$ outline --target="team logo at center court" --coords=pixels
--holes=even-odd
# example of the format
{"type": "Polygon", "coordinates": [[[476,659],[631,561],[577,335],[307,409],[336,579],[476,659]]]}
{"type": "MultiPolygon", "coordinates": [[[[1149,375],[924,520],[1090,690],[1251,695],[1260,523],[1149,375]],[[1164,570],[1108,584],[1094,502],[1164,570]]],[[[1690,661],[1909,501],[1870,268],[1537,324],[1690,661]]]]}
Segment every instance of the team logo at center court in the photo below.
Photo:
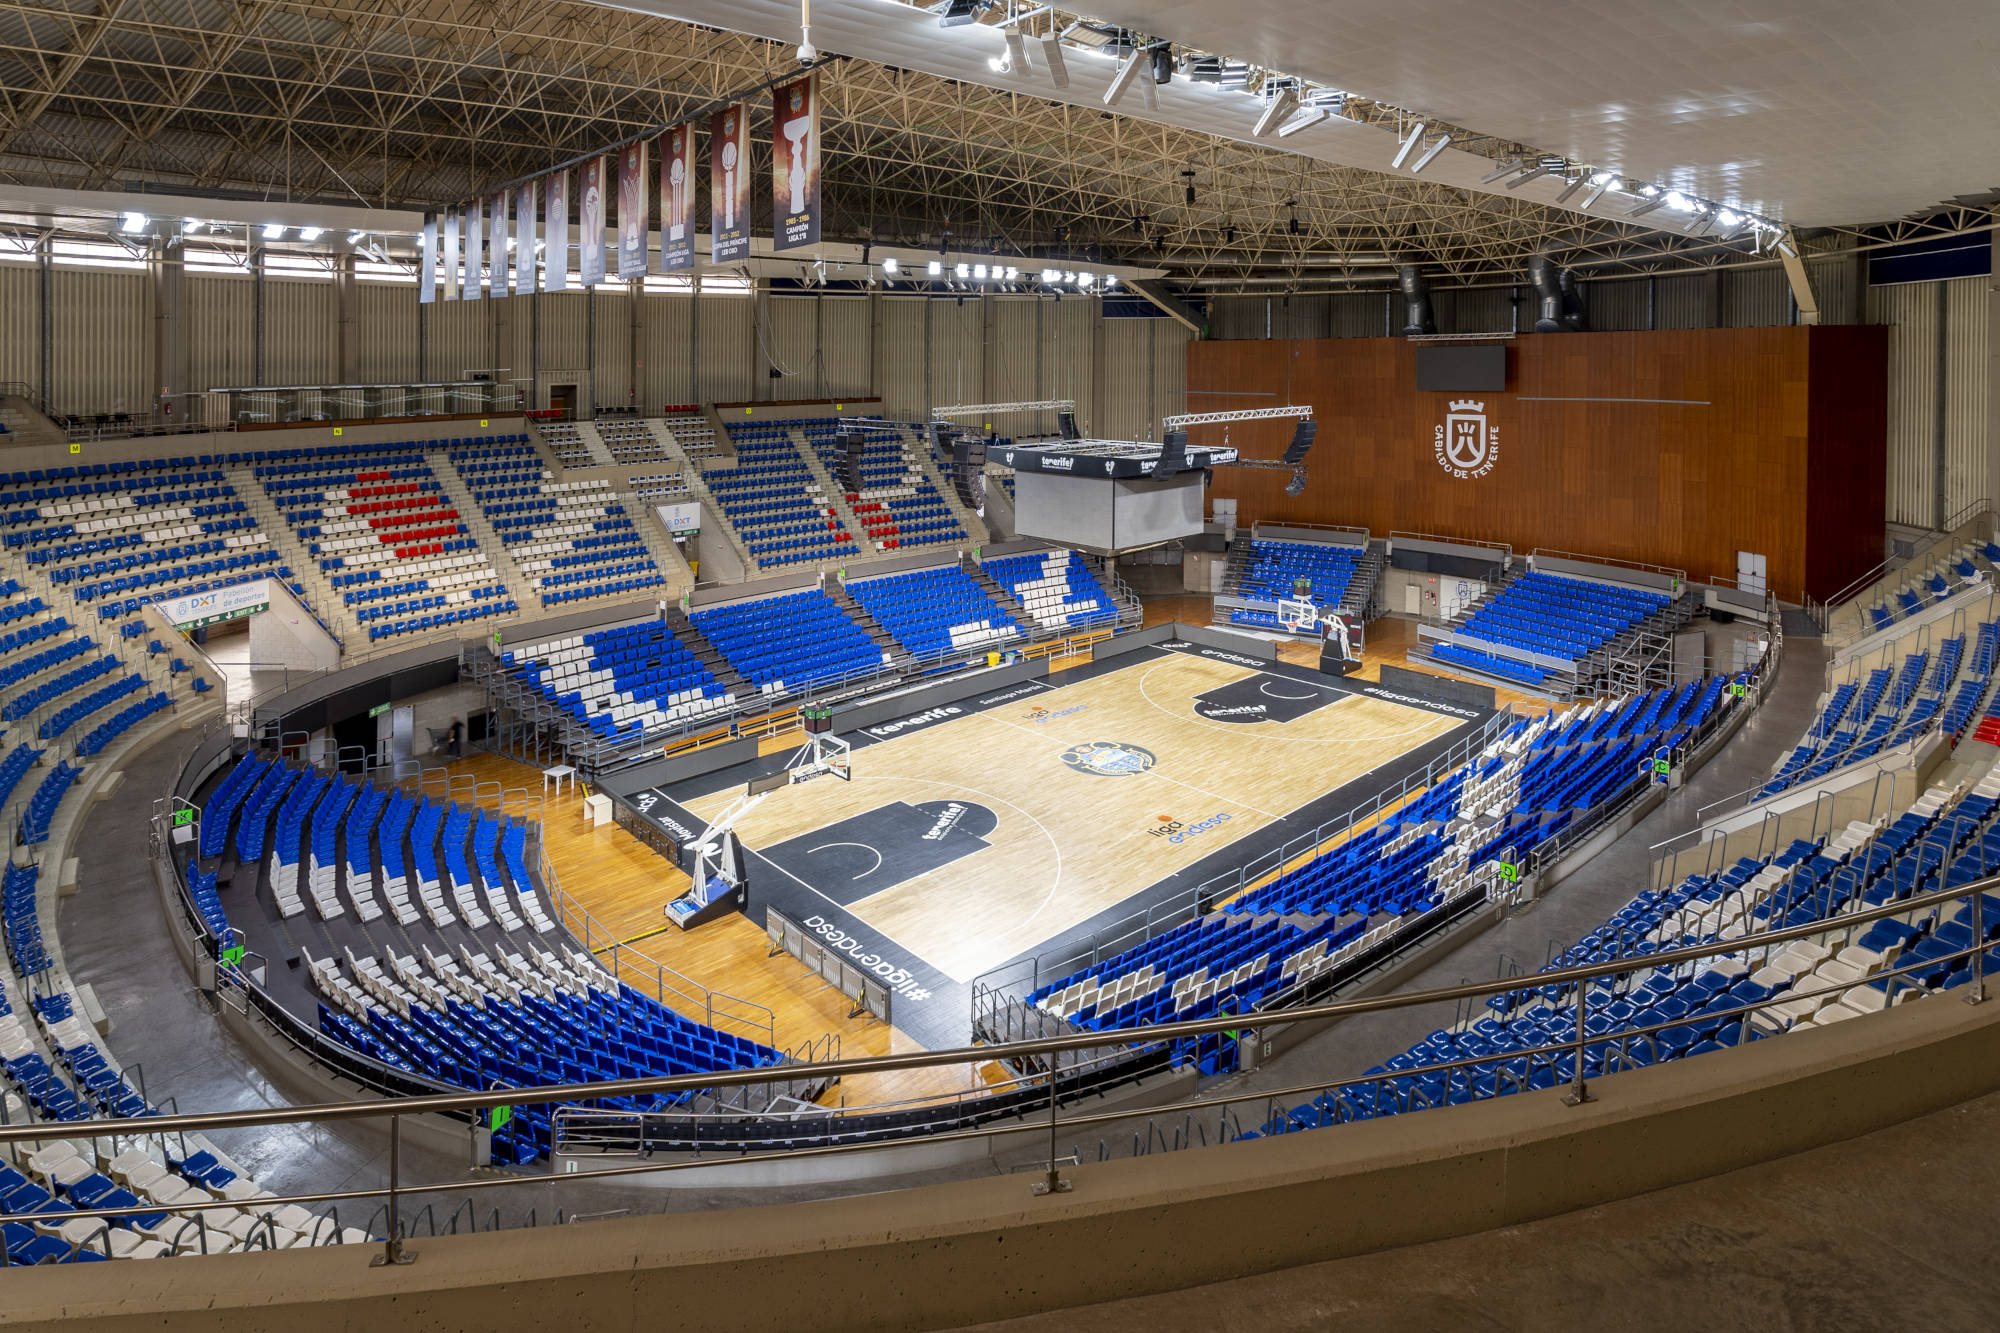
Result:
{"type": "Polygon", "coordinates": [[[1454,476],[1463,479],[1482,478],[1492,470],[1499,458],[1498,428],[1487,423],[1484,402],[1472,400],[1451,401],[1444,422],[1435,428],[1434,453],[1439,465],[1454,476]]]}
{"type": "Polygon", "coordinates": [[[1119,742],[1091,742],[1071,747],[1061,755],[1063,762],[1078,771],[1107,776],[1125,776],[1142,774],[1155,766],[1157,757],[1147,749],[1119,742]]]}

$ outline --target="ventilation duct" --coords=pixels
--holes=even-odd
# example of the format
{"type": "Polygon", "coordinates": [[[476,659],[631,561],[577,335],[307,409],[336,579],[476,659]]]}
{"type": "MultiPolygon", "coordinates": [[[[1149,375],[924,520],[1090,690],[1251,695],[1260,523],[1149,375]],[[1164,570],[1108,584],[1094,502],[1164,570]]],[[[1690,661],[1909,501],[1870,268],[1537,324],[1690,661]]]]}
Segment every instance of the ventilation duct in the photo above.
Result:
{"type": "Polygon", "coordinates": [[[1399,282],[1406,300],[1406,322],[1403,332],[1407,336],[1437,333],[1437,328],[1431,305],[1428,285],[1418,266],[1405,264],[1399,270],[1399,282]]]}
{"type": "Polygon", "coordinates": [[[1570,270],[1559,270],[1558,279],[1562,295],[1562,317],[1565,330],[1573,332],[1588,331],[1589,327],[1582,289],[1578,281],[1570,270]]]}
{"type": "Polygon", "coordinates": [[[1537,333],[1553,333],[1562,331],[1563,295],[1555,267],[1545,255],[1537,254],[1529,259],[1528,272],[1539,299],[1539,311],[1532,330],[1537,333]]]}

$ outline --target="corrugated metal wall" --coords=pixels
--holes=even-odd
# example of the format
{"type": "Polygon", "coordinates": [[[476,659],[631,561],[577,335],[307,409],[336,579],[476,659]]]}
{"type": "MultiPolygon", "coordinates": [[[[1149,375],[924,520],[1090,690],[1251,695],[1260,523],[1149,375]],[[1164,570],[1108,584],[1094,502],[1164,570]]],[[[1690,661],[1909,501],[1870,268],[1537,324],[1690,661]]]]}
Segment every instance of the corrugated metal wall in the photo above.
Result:
{"type": "Polygon", "coordinates": [[[1087,300],[1052,300],[1038,303],[1041,314],[1041,380],[1037,393],[1037,398],[1049,400],[1072,399],[1081,404],[1091,395],[1094,358],[1093,338],[1100,308],[1096,302],[1087,300]]]}
{"type": "Polygon", "coordinates": [[[41,381],[41,360],[39,268],[34,265],[8,263],[0,265],[0,382],[24,382],[38,395],[41,381]]]}
{"type": "Polygon", "coordinates": [[[374,283],[357,283],[353,335],[356,341],[356,376],[363,382],[388,383],[419,380],[418,351],[419,306],[398,286],[374,283]]]}
{"type": "Polygon", "coordinates": [[[266,347],[264,377],[268,384],[321,384],[338,382],[341,377],[337,362],[335,289],[330,281],[267,278],[265,326],[266,347]]]}
{"type": "Polygon", "coordinates": [[[144,272],[57,268],[54,274],[53,367],[52,408],[59,412],[85,415],[109,412],[144,412],[151,408],[153,309],[150,280],[144,272]]]}
{"type": "Polygon", "coordinates": [[[932,406],[997,401],[985,391],[984,355],[981,302],[976,298],[960,300],[941,300],[932,302],[929,371],[932,406]]]}
{"type": "Polygon", "coordinates": [[[703,298],[698,318],[701,347],[699,392],[695,395],[697,401],[742,401],[756,397],[756,364],[753,325],[753,302],[746,296],[722,296],[703,298]]]}
{"type": "Polygon", "coordinates": [[[836,398],[865,396],[869,393],[873,359],[870,303],[867,297],[828,294],[821,298],[821,345],[820,362],[823,374],[822,396],[836,398]]]}
{"type": "Polygon", "coordinates": [[[1584,298],[1591,328],[1595,330],[1612,331],[1644,330],[1647,325],[1647,279],[1589,281],[1584,284],[1584,298]]]}
{"type": "Polygon", "coordinates": [[[925,380],[926,342],[924,332],[924,317],[927,300],[923,298],[884,296],[882,303],[882,361],[878,377],[884,415],[897,419],[924,420],[931,405],[926,399],[925,380]]]}
{"type": "Polygon", "coordinates": [[[1731,328],[1781,326],[1792,323],[1791,293],[1789,280],[1783,268],[1774,266],[1765,268],[1733,269],[1719,273],[1721,316],[1722,326],[1731,328]]]}
{"type": "Polygon", "coordinates": [[[991,338],[986,347],[987,381],[987,400],[994,402],[1036,401],[1041,397],[1038,381],[1038,360],[1041,349],[1037,329],[1039,301],[991,301],[991,338]]]}
{"type": "Polygon", "coordinates": [[[1977,500],[1989,498],[1988,427],[1992,369],[1988,277],[1967,277],[1942,282],[1945,309],[1944,416],[1943,422],[1947,484],[1945,488],[1946,511],[1939,521],[1947,524],[1977,500]]]}
{"type": "Polygon", "coordinates": [[[766,351],[772,367],[781,377],[773,382],[771,397],[779,399],[803,399],[823,396],[823,374],[819,353],[818,306],[814,297],[772,294],[766,305],[768,324],[764,334],[766,351]]]}
{"type": "Polygon", "coordinates": [[[1934,282],[1869,288],[1867,307],[1870,322],[1889,326],[1887,520],[1926,527],[1936,520],[1936,462],[1940,365],[1937,353],[1940,286],[1934,282]]]}

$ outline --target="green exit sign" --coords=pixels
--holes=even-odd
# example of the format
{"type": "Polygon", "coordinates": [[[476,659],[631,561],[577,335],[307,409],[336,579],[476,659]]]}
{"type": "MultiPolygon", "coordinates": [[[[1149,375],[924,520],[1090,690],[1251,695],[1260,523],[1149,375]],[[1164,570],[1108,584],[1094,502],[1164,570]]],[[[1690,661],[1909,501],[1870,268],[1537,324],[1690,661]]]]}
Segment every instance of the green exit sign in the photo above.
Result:
{"type": "Polygon", "coordinates": [[[1520,867],[1513,863],[1499,862],[1499,874],[1503,881],[1511,883],[1518,882],[1520,877],[1520,867]]]}
{"type": "Polygon", "coordinates": [[[198,813],[193,807],[176,809],[172,813],[172,826],[177,828],[192,825],[196,820],[198,813]]]}
{"type": "Polygon", "coordinates": [[[1671,770],[1671,764],[1670,760],[1662,758],[1654,761],[1653,770],[1656,775],[1668,775],[1671,770]]]}
{"type": "Polygon", "coordinates": [[[374,706],[369,710],[368,717],[371,719],[378,717],[387,712],[394,706],[392,702],[387,702],[374,706]]]}

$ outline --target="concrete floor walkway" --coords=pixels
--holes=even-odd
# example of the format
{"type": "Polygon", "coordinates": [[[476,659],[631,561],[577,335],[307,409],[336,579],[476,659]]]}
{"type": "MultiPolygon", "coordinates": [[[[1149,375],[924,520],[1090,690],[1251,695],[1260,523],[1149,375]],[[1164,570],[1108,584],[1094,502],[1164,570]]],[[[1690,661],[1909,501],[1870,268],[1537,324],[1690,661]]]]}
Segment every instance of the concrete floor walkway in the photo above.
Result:
{"type": "Polygon", "coordinates": [[[2000,1182],[2000,1093],[1855,1139],[1703,1180],[1530,1224],[1152,1296],[979,1325],[979,1333],[1154,1333],[1185,1328],[1217,1333],[1287,1333],[1336,1329],[1344,1333],[1587,1329],[1595,1333],[1703,1330],[1820,1333],[1899,1328],[1955,1333],[1993,1329],[2000,1306],[2000,1233],[1991,1204],[2000,1182]]]}

